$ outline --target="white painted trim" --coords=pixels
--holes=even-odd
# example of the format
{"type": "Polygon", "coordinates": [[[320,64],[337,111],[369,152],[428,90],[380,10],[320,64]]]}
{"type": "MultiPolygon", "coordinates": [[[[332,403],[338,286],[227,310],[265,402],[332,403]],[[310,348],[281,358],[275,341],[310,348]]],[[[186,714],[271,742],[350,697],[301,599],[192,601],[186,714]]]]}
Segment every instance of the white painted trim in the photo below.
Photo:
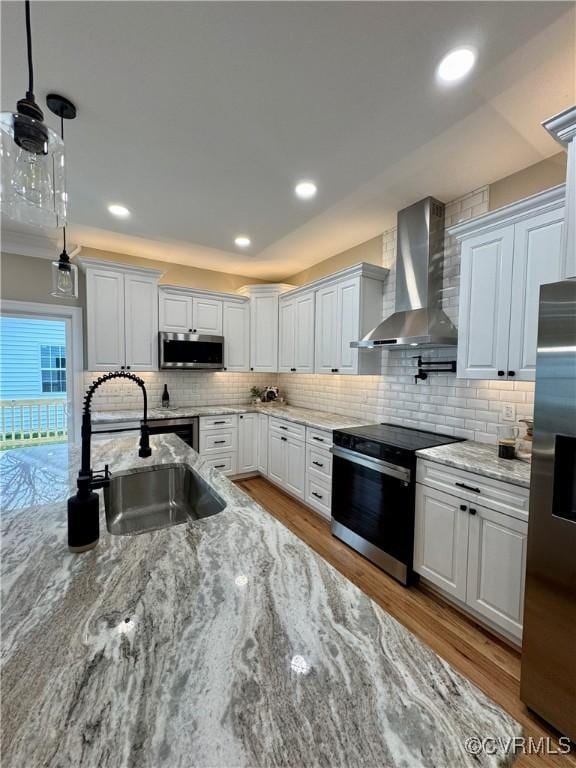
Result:
{"type": "Polygon", "coordinates": [[[576,106],[573,106],[542,122],[542,125],[548,133],[560,143],[566,146],[576,137],[576,106]]]}
{"type": "Polygon", "coordinates": [[[524,199],[450,227],[446,230],[448,234],[459,239],[485,233],[503,226],[512,225],[532,217],[536,215],[561,208],[565,203],[565,185],[561,184],[533,195],[524,199]]]}
{"type": "Polygon", "coordinates": [[[103,260],[90,258],[82,258],[76,259],[76,262],[84,272],[90,268],[97,268],[115,271],[124,274],[128,273],[136,275],[151,277],[158,279],[166,272],[151,268],[141,267],[103,260]]]}
{"type": "Polygon", "coordinates": [[[249,284],[238,288],[238,294],[249,297],[270,295],[275,296],[283,293],[294,288],[294,286],[289,284],[249,284]]]}
{"type": "MultiPolygon", "coordinates": [[[[23,232],[11,231],[10,229],[2,228],[2,236],[1,249],[3,253],[13,254],[53,260],[57,260],[62,248],[61,244],[57,238],[52,238],[46,235],[37,235],[23,232]]],[[[70,257],[74,257],[80,253],[81,249],[79,245],[71,245],[68,250],[70,257]]]]}
{"type": "Polygon", "coordinates": [[[174,293],[187,296],[218,299],[222,301],[234,301],[241,304],[248,302],[248,298],[237,294],[206,290],[207,289],[198,289],[179,285],[161,284],[158,289],[162,292],[174,293]]]}
{"type": "Polygon", "coordinates": [[[67,345],[67,360],[71,362],[67,368],[67,374],[72,373],[73,386],[68,393],[68,424],[69,440],[79,443],[80,435],[81,421],[80,417],[83,392],[83,375],[84,371],[83,354],[83,328],[82,311],[80,307],[10,300],[2,299],[0,303],[0,314],[21,315],[25,317],[32,317],[37,316],[44,317],[48,316],[66,320],[68,324],[67,345]]]}

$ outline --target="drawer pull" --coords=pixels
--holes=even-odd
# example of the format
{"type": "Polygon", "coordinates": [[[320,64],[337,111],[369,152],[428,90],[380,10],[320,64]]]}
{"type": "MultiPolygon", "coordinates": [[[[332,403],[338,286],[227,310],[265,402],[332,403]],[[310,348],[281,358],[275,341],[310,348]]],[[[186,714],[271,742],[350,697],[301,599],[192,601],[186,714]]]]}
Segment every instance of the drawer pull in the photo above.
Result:
{"type": "Polygon", "coordinates": [[[321,467],[325,466],[324,465],[323,463],[316,461],[311,462],[316,466],[321,467]]]}
{"type": "Polygon", "coordinates": [[[322,499],[323,497],[323,495],[316,493],[318,492],[312,491],[312,495],[319,499],[322,499]]]}
{"type": "Polygon", "coordinates": [[[312,439],[313,439],[320,442],[325,442],[324,438],[319,437],[315,436],[313,436],[312,439]]]}
{"type": "Polygon", "coordinates": [[[220,420],[222,421],[214,421],[213,424],[215,425],[226,424],[226,421],[224,420],[220,420]]]}
{"type": "Polygon", "coordinates": [[[283,436],[281,436],[281,440],[283,441],[287,441],[287,438],[283,436]]]}
{"type": "Polygon", "coordinates": [[[279,429],[284,430],[288,430],[288,427],[280,425],[279,424],[279,429]]]}
{"type": "Polygon", "coordinates": [[[224,444],[227,442],[224,440],[217,440],[219,441],[214,441],[214,445],[219,444],[224,444]]]}
{"type": "Polygon", "coordinates": [[[214,467],[219,469],[224,468],[226,468],[226,465],[224,464],[217,464],[219,465],[214,465],[214,467]]]}
{"type": "Polygon", "coordinates": [[[475,493],[481,493],[481,489],[476,487],[473,487],[461,482],[455,482],[455,486],[471,491],[475,493]]]}

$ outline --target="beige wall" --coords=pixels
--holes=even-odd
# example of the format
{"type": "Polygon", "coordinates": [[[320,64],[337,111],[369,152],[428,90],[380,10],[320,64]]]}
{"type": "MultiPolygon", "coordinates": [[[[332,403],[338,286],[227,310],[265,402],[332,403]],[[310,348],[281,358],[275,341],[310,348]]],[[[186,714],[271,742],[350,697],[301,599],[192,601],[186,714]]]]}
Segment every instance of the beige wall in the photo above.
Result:
{"type": "Polygon", "coordinates": [[[241,286],[249,284],[267,282],[258,279],[244,276],[172,263],[141,258],[125,254],[104,251],[88,248],[82,248],[80,257],[92,258],[117,262],[134,266],[161,270],[165,273],[160,280],[160,284],[168,284],[233,293],[241,286]]]}
{"type": "Polygon", "coordinates": [[[494,183],[489,186],[489,209],[494,210],[546,189],[565,182],[566,176],[566,152],[560,152],[555,155],[519,171],[494,183]]]}
{"type": "Polygon", "coordinates": [[[3,253],[0,256],[0,297],[6,299],[53,304],[65,304],[69,306],[82,306],[84,302],[84,281],[80,278],[79,285],[79,298],[72,300],[64,300],[49,295],[52,287],[51,264],[51,259],[3,253]]]}
{"type": "MultiPolygon", "coordinates": [[[[51,260],[42,258],[4,253],[0,253],[0,296],[5,299],[77,306],[84,306],[85,282],[81,270],[79,281],[79,298],[75,300],[64,300],[50,296],[51,284],[51,260]]],[[[142,267],[159,269],[165,272],[160,282],[164,283],[232,293],[242,285],[265,282],[253,278],[146,259],[120,254],[85,248],[81,253],[81,257],[88,257],[142,267]]]]}
{"type": "Polygon", "coordinates": [[[303,285],[350,266],[363,262],[375,264],[380,266],[382,262],[382,236],[378,236],[322,261],[294,275],[287,277],[283,282],[298,285],[303,285]]]}

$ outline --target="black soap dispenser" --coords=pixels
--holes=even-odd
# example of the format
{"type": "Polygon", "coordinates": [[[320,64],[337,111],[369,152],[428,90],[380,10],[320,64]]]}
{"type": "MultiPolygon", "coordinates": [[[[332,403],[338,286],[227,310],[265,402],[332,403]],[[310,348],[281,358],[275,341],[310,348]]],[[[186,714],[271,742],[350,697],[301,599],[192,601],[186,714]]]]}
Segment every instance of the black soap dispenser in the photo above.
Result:
{"type": "Polygon", "coordinates": [[[170,404],[170,400],[169,393],[167,388],[167,384],[165,384],[161,400],[162,400],[162,407],[165,408],[169,408],[170,404]]]}

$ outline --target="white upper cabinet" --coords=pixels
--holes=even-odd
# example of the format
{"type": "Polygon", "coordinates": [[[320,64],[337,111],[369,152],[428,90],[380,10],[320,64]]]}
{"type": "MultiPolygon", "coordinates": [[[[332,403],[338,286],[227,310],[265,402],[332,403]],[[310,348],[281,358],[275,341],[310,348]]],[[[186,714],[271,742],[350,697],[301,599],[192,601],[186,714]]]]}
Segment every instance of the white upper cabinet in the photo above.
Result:
{"type": "Polygon", "coordinates": [[[86,276],[86,324],[87,346],[87,370],[105,371],[118,369],[125,364],[124,301],[124,276],[120,271],[101,268],[88,268],[86,276]]]}
{"type": "Polygon", "coordinates": [[[461,260],[459,324],[458,345],[458,377],[489,379],[505,376],[507,370],[510,318],[510,295],[512,275],[512,261],[514,241],[514,226],[509,226],[492,233],[467,239],[462,243],[461,260]]]}
{"type": "Polygon", "coordinates": [[[555,282],[562,278],[562,238],[564,222],[563,212],[561,209],[536,216],[515,226],[514,252],[510,325],[510,339],[508,365],[509,370],[513,370],[517,379],[524,380],[535,380],[539,295],[540,287],[545,284],[555,282]]]}
{"type": "Polygon", "coordinates": [[[224,365],[226,371],[241,372],[250,371],[250,307],[248,301],[224,301],[223,306],[224,365]]]}
{"type": "Polygon", "coordinates": [[[295,295],[291,292],[279,298],[279,362],[278,371],[285,372],[314,373],[314,318],[315,296],[313,290],[295,295]]]}
{"type": "Polygon", "coordinates": [[[192,297],[182,293],[161,289],[159,295],[159,320],[160,330],[168,332],[183,333],[192,332],[192,297]]]}
{"type": "Polygon", "coordinates": [[[449,232],[462,240],[458,348],[458,376],[462,378],[534,380],[540,286],[563,279],[564,186],[560,186],[451,228],[449,232]]]}
{"type": "Polygon", "coordinates": [[[336,285],[331,285],[320,289],[316,293],[316,317],[315,340],[315,373],[330,373],[335,371],[338,355],[338,341],[337,337],[338,317],[338,289],[336,285]]]}
{"type": "Polygon", "coordinates": [[[126,274],[124,282],[125,300],[125,313],[126,365],[128,369],[143,371],[157,369],[158,335],[158,283],[157,278],[140,275],[126,274]]]}
{"type": "Polygon", "coordinates": [[[221,298],[217,298],[213,295],[195,292],[185,288],[173,287],[166,288],[162,287],[159,293],[159,306],[160,330],[168,332],[183,333],[193,333],[222,336],[223,322],[223,303],[221,298]]]}
{"type": "Polygon", "coordinates": [[[221,336],[223,327],[223,308],[222,301],[204,297],[194,296],[192,306],[192,331],[195,333],[221,336]]]}
{"type": "Polygon", "coordinates": [[[135,371],[148,371],[157,369],[158,307],[158,281],[162,273],[156,270],[139,269],[108,262],[102,262],[91,259],[78,259],[79,263],[86,274],[86,312],[87,370],[104,371],[123,369],[135,371]]]}
{"type": "Polygon", "coordinates": [[[257,372],[278,372],[279,303],[278,298],[280,294],[293,286],[278,284],[268,285],[248,285],[241,288],[238,292],[250,298],[250,370],[257,372]]]}
{"type": "Polygon", "coordinates": [[[315,340],[315,373],[361,374],[375,374],[381,371],[382,355],[376,350],[350,348],[350,342],[359,340],[382,320],[383,302],[383,282],[388,273],[387,269],[367,264],[360,264],[335,274],[316,283],[315,340]]]}

